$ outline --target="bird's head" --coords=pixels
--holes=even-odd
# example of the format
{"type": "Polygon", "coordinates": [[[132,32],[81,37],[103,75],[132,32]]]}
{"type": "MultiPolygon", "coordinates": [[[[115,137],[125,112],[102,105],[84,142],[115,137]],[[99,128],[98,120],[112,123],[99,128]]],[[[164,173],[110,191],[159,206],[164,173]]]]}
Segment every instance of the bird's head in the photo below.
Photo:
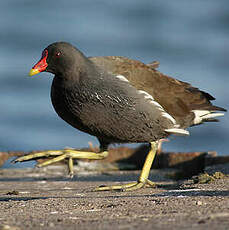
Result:
{"type": "Polygon", "coordinates": [[[75,71],[76,68],[80,68],[81,67],[83,63],[85,58],[83,54],[73,46],[70,44],[66,42],[57,42],[50,44],[48,47],[43,50],[41,58],[33,67],[30,71],[29,75],[32,76],[39,73],[44,71],[52,73],[56,75],[61,76],[68,75],[70,72],[75,71]]]}

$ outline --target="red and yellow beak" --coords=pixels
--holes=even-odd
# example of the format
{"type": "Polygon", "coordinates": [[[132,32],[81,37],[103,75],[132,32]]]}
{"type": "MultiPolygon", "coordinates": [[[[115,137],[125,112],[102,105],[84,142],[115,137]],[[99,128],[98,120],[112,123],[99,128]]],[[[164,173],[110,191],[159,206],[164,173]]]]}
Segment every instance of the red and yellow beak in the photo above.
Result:
{"type": "Polygon", "coordinates": [[[48,51],[46,50],[44,50],[42,54],[42,56],[40,60],[39,60],[37,64],[35,64],[31,70],[30,69],[29,76],[32,76],[44,71],[45,71],[48,65],[46,60],[48,56],[48,51]]]}

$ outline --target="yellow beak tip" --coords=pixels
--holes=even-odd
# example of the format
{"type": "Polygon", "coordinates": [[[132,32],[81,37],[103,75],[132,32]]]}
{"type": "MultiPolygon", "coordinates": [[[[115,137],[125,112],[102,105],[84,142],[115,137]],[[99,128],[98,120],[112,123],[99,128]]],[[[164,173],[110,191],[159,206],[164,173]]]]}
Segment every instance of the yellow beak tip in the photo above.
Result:
{"type": "Polygon", "coordinates": [[[37,74],[41,72],[37,69],[31,69],[29,73],[29,76],[32,76],[37,74]]]}

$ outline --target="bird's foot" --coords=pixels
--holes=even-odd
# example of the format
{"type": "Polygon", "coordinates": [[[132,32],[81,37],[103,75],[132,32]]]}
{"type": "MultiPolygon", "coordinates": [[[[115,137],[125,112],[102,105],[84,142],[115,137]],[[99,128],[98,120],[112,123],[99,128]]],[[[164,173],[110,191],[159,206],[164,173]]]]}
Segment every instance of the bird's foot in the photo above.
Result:
{"type": "Polygon", "coordinates": [[[99,153],[83,151],[80,151],[72,149],[64,149],[62,150],[51,150],[33,153],[20,157],[14,160],[13,163],[22,162],[24,161],[35,160],[39,158],[46,158],[53,157],[53,158],[42,163],[36,165],[36,167],[42,167],[61,161],[65,159],[68,159],[68,166],[69,174],[72,178],[73,174],[73,159],[83,159],[98,160],[106,158],[108,155],[108,151],[101,152],[99,153]]]}
{"type": "Polygon", "coordinates": [[[113,191],[111,190],[120,191],[131,191],[139,189],[144,187],[145,186],[154,187],[155,189],[156,185],[156,184],[148,179],[143,182],[139,181],[125,184],[109,186],[100,186],[95,188],[94,191],[113,191]]]}

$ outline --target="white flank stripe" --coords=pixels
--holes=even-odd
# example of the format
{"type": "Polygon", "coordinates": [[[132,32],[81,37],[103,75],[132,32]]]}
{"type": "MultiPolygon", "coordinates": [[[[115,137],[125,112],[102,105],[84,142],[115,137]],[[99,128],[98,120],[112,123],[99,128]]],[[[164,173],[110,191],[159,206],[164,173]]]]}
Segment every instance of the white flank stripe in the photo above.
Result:
{"type": "Polygon", "coordinates": [[[184,136],[182,135],[189,135],[189,132],[187,130],[175,128],[170,128],[172,129],[165,129],[165,131],[172,134],[180,135],[184,136]]]}
{"type": "Polygon", "coordinates": [[[138,91],[140,94],[144,94],[146,96],[144,97],[152,100],[155,101],[155,100],[152,95],[148,94],[147,92],[142,90],[138,90],[138,91]]]}
{"type": "Polygon", "coordinates": [[[126,79],[128,78],[126,78],[122,75],[116,75],[116,77],[123,81],[128,82],[130,82],[126,79]]]}
{"type": "Polygon", "coordinates": [[[176,125],[176,121],[171,115],[166,112],[160,104],[156,101],[155,100],[150,94],[145,91],[141,90],[139,90],[139,93],[144,95],[144,98],[148,100],[150,100],[148,101],[159,109],[157,110],[160,110],[162,114],[162,116],[170,120],[170,122],[171,120],[173,124],[176,125]]]}
{"type": "Polygon", "coordinates": [[[176,124],[176,120],[169,114],[165,112],[163,112],[162,116],[168,118],[166,119],[170,119],[174,124],[176,124]]]}
{"type": "Polygon", "coordinates": [[[162,111],[164,111],[164,110],[160,104],[158,102],[154,101],[150,101],[150,103],[154,104],[156,106],[162,111]]]}

